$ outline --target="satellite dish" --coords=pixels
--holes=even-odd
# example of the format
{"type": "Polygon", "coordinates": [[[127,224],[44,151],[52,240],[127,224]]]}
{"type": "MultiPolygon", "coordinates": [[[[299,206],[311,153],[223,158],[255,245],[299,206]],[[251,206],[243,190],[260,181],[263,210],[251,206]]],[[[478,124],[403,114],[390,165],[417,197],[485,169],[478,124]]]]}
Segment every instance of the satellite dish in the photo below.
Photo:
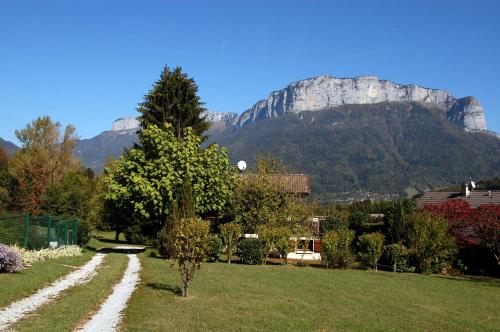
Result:
{"type": "Polygon", "coordinates": [[[247,167],[247,165],[245,161],[242,160],[238,162],[237,165],[237,166],[240,171],[244,171],[247,167]]]}

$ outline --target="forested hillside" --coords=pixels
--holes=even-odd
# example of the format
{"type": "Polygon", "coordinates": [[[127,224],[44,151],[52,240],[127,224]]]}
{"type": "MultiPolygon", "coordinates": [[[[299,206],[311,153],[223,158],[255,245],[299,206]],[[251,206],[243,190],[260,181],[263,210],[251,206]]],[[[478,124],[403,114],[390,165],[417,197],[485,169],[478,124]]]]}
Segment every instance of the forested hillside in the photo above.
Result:
{"type": "Polygon", "coordinates": [[[283,160],[293,172],[308,173],[311,177],[312,192],[316,196],[328,197],[332,193],[361,190],[374,192],[397,193],[413,193],[418,190],[458,183],[471,177],[477,179],[498,176],[500,168],[500,139],[487,133],[469,133],[447,120],[444,112],[439,108],[430,104],[411,102],[387,102],[377,104],[355,105],[345,105],[320,111],[292,114],[259,122],[239,128],[230,127],[210,137],[206,144],[215,142],[228,147],[233,162],[242,159],[252,164],[261,156],[268,153],[283,160]]]}

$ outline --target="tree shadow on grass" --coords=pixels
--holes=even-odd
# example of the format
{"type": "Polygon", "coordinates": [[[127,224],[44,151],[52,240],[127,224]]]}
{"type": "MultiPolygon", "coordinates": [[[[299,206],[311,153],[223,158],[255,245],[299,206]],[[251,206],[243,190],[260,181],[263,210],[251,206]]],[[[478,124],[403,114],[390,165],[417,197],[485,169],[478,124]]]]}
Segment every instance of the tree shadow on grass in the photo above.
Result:
{"type": "Polygon", "coordinates": [[[105,243],[120,244],[128,244],[128,242],[124,240],[119,240],[109,239],[102,237],[97,237],[97,239],[101,242],[105,243]]]}
{"type": "Polygon", "coordinates": [[[148,283],[147,286],[154,289],[161,290],[165,290],[179,296],[182,296],[182,290],[179,286],[175,285],[171,285],[167,283],[148,283]]]}

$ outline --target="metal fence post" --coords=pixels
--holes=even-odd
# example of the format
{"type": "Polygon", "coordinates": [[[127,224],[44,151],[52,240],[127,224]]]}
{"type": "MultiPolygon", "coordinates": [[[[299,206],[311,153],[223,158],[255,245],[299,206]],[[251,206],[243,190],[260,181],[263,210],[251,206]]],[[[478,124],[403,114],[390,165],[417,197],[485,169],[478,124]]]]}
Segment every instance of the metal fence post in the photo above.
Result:
{"type": "Polygon", "coordinates": [[[23,247],[27,249],[28,243],[28,236],[29,220],[30,214],[28,213],[27,212],[24,216],[24,222],[23,247]]]}
{"type": "Polygon", "coordinates": [[[50,215],[47,216],[48,220],[47,229],[48,230],[47,235],[47,248],[51,247],[50,246],[51,238],[51,219],[50,215]]]}
{"type": "Polygon", "coordinates": [[[74,225],[75,225],[74,230],[74,241],[73,245],[77,245],[78,243],[78,227],[80,220],[78,219],[76,219],[74,225]]]}

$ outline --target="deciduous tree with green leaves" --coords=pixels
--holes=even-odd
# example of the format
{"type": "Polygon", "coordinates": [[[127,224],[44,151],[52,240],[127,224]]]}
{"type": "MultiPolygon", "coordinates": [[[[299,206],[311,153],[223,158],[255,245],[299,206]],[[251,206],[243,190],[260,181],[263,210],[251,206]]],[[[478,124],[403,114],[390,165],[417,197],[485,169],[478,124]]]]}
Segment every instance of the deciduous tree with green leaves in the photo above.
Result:
{"type": "Polygon", "coordinates": [[[202,140],[191,128],[185,128],[183,137],[179,139],[170,124],[166,123],[161,129],[153,124],[144,129],[140,137],[141,148],[133,148],[120,158],[113,169],[108,169],[108,175],[105,180],[107,190],[105,198],[115,202],[117,206],[132,211],[136,224],[134,228],[150,238],[155,238],[157,233],[165,223],[170,212],[170,206],[175,197],[175,190],[187,180],[192,186],[194,201],[194,208],[196,215],[203,218],[210,215],[222,214],[229,200],[232,196],[234,187],[237,180],[237,175],[227,156],[226,148],[219,149],[215,144],[203,149],[199,148],[202,140]]]}

